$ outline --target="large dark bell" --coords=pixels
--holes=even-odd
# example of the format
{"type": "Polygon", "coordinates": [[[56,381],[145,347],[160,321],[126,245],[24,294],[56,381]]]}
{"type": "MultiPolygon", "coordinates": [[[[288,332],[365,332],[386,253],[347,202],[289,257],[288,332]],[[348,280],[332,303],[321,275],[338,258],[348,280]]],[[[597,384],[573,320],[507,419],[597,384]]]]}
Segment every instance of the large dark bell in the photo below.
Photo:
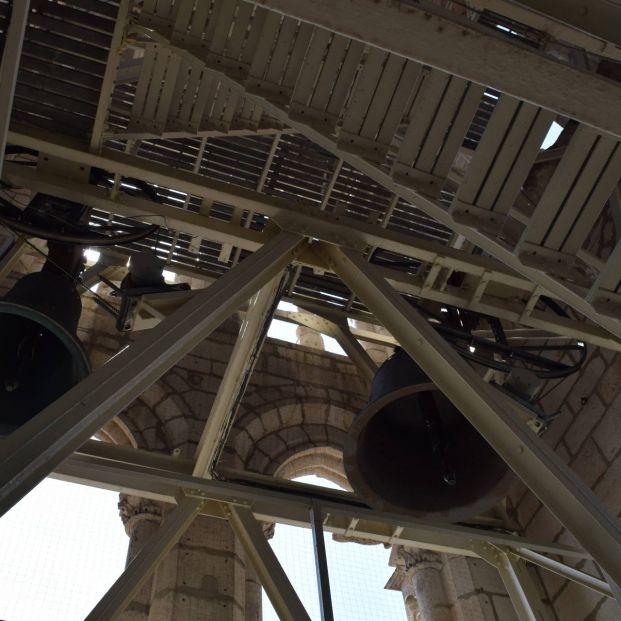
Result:
{"type": "Polygon", "coordinates": [[[354,421],[344,448],[344,461],[346,473],[354,490],[373,507],[380,510],[422,517],[437,517],[453,522],[464,520],[489,509],[503,496],[511,479],[510,471],[502,460],[469,422],[435,386],[404,350],[398,349],[394,355],[382,364],[374,376],[369,404],[354,421]]]}
{"type": "Polygon", "coordinates": [[[6,435],[30,419],[76,384],[90,372],[89,361],[76,333],[81,310],[81,301],[71,280],[59,274],[46,272],[39,272],[23,277],[4,298],[0,299],[0,435],[6,435]]]}

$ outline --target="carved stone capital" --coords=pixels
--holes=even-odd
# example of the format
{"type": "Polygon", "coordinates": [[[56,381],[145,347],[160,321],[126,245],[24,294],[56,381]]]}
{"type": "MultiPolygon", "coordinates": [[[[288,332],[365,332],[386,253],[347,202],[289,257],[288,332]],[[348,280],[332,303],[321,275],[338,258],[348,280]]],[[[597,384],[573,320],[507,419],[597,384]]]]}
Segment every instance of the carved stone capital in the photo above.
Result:
{"type": "Polygon", "coordinates": [[[147,520],[156,522],[160,522],[162,518],[163,508],[163,504],[152,500],[122,494],[118,506],[120,516],[128,536],[132,536],[137,524],[142,520],[147,520]]]}
{"type": "Polygon", "coordinates": [[[439,570],[442,568],[442,557],[437,553],[432,551],[415,548],[407,548],[400,545],[397,549],[397,557],[401,562],[407,571],[411,569],[418,570],[427,568],[431,568],[439,570]]]}

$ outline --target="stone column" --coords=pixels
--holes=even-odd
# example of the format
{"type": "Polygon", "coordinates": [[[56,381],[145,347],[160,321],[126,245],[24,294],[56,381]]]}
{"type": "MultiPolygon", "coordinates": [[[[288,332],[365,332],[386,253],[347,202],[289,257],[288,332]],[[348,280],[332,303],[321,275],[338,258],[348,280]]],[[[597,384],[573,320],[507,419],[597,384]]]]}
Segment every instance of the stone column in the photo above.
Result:
{"type": "MultiPolygon", "coordinates": [[[[165,509],[165,504],[133,496],[122,494],[120,498],[119,509],[120,516],[129,537],[129,544],[126,565],[130,563],[143,546],[158,529],[165,509]]],[[[122,617],[122,621],[148,621],[151,599],[151,592],[153,579],[151,577],[128,606],[122,617]]]]}
{"type": "Polygon", "coordinates": [[[398,563],[402,566],[403,578],[401,587],[408,616],[408,621],[453,621],[450,602],[446,593],[441,572],[442,568],[442,557],[434,552],[412,548],[399,547],[396,552],[398,563]]]}
{"type": "Polygon", "coordinates": [[[318,349],[323,351],[325,348],[323,339],[321,334],[315,330],[306,326],[300,325],[296,327],[297,344],[308,347],[318,349]]]}
{"type": "MultiPolygon", "coordinates": [[[[393,353],[393,347],[391,347],[365,341],[360,341],[363,347],[374,362],[379,366],[393,353]]],[[[355,320],[355,326],[360,329],[369,332],[373,332],[379,334],[389,334],[383,327],[358,320],[355,320]]]]}
{"type": "MultiPolygon", "coordinates": [[[[179,541],[156,569],[152,577],[128,607],[121,619],[125,621],[192,621],[199,618],[214,621],[261,621],[261,588],[252,569],[247,572],[243,551],[227,521],[204,516],[198,516],[179,541]]],[[[171,510],[172,506],[124,495],[120,504],[121,514],[130,538],[128,563],[157,530],[163,514],[171,510]]]]}

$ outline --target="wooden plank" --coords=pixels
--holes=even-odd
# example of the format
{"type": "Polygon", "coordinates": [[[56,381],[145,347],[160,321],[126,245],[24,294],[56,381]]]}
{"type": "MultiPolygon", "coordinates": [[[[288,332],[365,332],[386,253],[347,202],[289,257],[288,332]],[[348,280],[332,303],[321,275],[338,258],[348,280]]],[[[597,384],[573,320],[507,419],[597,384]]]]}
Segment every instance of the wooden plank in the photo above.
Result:
{"type": "Polygon", "coordinates": [[[408,167],[412,165],[422,145],[428,130],[439,106],[450,78],[449,74],[431,69],[425,69],[423,80],[410,111],[410,121],[397,156],[398,162],[408,167]]]}
{"type": "Polygon", "coordinates": [[[285,72],[281,83],[284,88],[293,90],[302,66],[314,30],[313,26],[307,23],[299,23],[298,29],[293,47],[290,54],[285,72]]]}
{"type": "Polygon", "coordinates": [[[200,39],[205,31],[205,29],[211,6],[211,2],[208,0],[202,0],[196,5],[190,27],[190,37],[196,39],[200,39]]]}
{"type": "Polygon", "coordinates": [[[215,54],[222,55],[226,45],[237,5],[237,0],[227,0],[223,2],[220,0],[221,6],[217,16],[213,37],[210,44],[210,52],[215,54]]]}
{"type": "Polygon", "coordinates": [[[351,39],[342,65],[333,87],[329,102],[327,106],[326,111],[329,115],[338,118],[340,115],[355,78],[365,47],[363,43],[351,39]]]}
{"type": "Polygon", "coordinates": [[[281,25],[273,52],[271,56],[265,77],[265,81],[274,84],[279,84],[282,80],[289,56],[290,51],[297,31],[298,23],[293,19],[285,17],[281,25]]]}
{"type": "Polygon", "coordinates": [[[177,83],[181,64],[181,56],[172,53],[169,58],[163,86],[157,108],[155,118],[161,132],[164,128],[165,123],[170,114],[172,98],[175,91],[175,87],[177,83]]]}
{"type": "Polygon", "coordinates": [[[143,61],[135,93],[132,109],[132,116],[136,118],[141,118],[145,102],[155,63],[158,47],[156,44],[146,44],[145,47],[143,61]]]}
{"type": "Polygon", "coordinates": [[[457,194],[457,199],[465,204],[474,205],[480,189],[493,165],[496,155],[500,148],[516,114],[520,105],[520,101],[507,95],[501,95],[479,144],[476,149],[474,157],[467,170],[464,181],[460,184],[457,194]]]}
{"type": "Polygon", "coordinates": [[[431,172],[435,164],[436,159],[440,152],[452,120],[455,116],[465,93],[468,83],[464,79],[452,76],[443,95],[442,99],[432,123],[429,129],[423,145],[416,158],[414,167],[425,172],[431,172]]]}
{"type": "Polygon", "coordinates": [[[492,208],[492,210],[507,214],[513,205],[518,194],[541,149],[541,145],[547,134],[556,115],[552,112],[539,108],[529,133],[512,165],[504,184],[492,208]]]}
{"type": "Polygon", "coordinates": [[[180,120],[188,122],[190,120],[192,111],[194,107],[197,95],[198,95],[197,90],[199,87],[203,73],[202,69],[200,69],[196,63],[190,66],[185,92],[183,95],[183,100],[178,115],[180,120]]]}
{"type": "Polygon", "coordinates": [[[266,66],[280,28],[281,19],[281,15],[273,12],[269,12],[265,19],[261,32],[261,35],[254,53],[250,68],[249,75],[262,81],[266,71],[266,66]]]}
{"type": "Polygon", "coordinates": [[[401,123],[407,106],[411,98],[413,93],[418,87],[422,72],[422,65],[408,60],[403,68],[399,83],[395,91],[377,137],[377,141],[381,144],[389,145],[393,138],[396,130],[401,123]]]}
{"type": "Polygon", "coordinates": [[[348,40],[340,35],[335,35],[332,39],[324,62],[311,98],[310,107],[316,110],[325,111],[329,102],[333,85],[337,78],[340,65],[346,52],[348,40]]]}
{"type": "Polygon", "coordinates": [[[306,107],[312,95],[317,74],[320,68],[328,45],[331,37],[331,33],[323,29],[314,28],[312,37],[300,72],[296,81],[293,95],[292,102],[306,107]]]}
{"type": "Polygon", "coordinates": [[[257,7],[250,22],[250,28],[246,37],[241,59],[243,64],[250,66],[253,60],[255,51],[262,35],[263,26],[269,12],[261,7],[257,7]]]}
{"type": "Polygon", "coordinates": [[[471,125],[474,116],[479,106],[485,88],[480,85],[472,83],[468,83],[467,91],[463,98],[458,111],[452,123],[447,136],[435,162],[432,172],[436,176],[442,179],[447,177],[453,162],[471,125]]]}
{"type": "Polygon", "coordinates": [[[519,107],[511,125],[502,142],[499,150],[494,157],[493,165],[486,176],[475,200],[476,206],[487,209],[493,209],[498,195],[512,169],[513,164],[532,128],[537,116],[538,108],[523,101],[519,107]]]}
{"type": "Polygon", "coordinates": [[[381,77],[369,106],[368,110],[360,131],[362,137],[374,140],[379,133],[387,113],[392,100],[400,83],[406,60],[395,55],[390,54],[384,66],[381,77]]]}
{"type": "MultiPolygon", "coordinates": [[[[578,251],[591,230],[600,214],[603,207],[610,197],[618,183],[621,175],[621,143],[616,143],[613,147],[610,157],[603,167],[595,186],[582,207],[573,227],[570,228],[561,248],[563,252],[572,253],[578,251]]],[[[608,141],[608,137],[602,137],[601,141],[608,141]]]]}
{"type": "Polygon", "coordinates": [[[155,62],[152,73],[150,85],[147,93],[142,115],[142,120],[151,120],[155,118],[155,112],[159,100],[166,69],[172,53],[169,49],[160,49],[157,50],[155,62]]]}
{"type": "Polygon", "coordinates": [[[357,135],[362,127],[368,109],[377,88],[379,80],[388,57],[388,53],[382,50],[375,48],[371,48],[368,53],[365,60],[361,71],[358,75],[348,104],[344,114],[342,130],[349,134],[357,135]]]}
{"type": "Polygon", "coordinates": [[[565,152],[552,177],[548,183],[524,233],[520,239],[520,243],[525,242],[542,245],[553,226],[559,226],[557,219],[557,214],[570,192],[572,181],[577,179],[598,138],[598,134],[595,131],[580,125],[575,132],[565,152]]]}
{"type": "Polygon", "coordinates": [[[238,10],[225,52],[225,56],[237,60],[240,56],[244,41],[246,37],[253,11],[254,6],[246,2],[240,2],[238,10]]]}

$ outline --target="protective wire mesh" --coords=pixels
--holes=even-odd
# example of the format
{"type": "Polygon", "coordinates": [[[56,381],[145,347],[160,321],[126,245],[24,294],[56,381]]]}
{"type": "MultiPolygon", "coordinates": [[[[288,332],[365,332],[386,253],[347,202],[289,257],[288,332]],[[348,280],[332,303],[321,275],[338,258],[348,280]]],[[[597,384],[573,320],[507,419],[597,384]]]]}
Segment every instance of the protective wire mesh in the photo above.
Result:
{"type": "MultiPolygon", "coordinates": [[[[376,621],[380,620],[405,621],[406,614],[401,592],[386,590],[383,588],[394,570],[388,564],[390,551],[379,545],[366,545],[333,541],[331,534],[325,533],[325,539],[333,610],[336,621],[376,621]]],[[[279,524],[270,543],[312,620],[320,620],[320,613],[311,530],[279,524]]],[[[336,485],[322,478],[312,475],[294,479],[299,482],[339,489],[336,485]]],[[[264,591],[263,596],[263,621],[278,621],[278,617],[264,591]]]]}
{"type": "Polygon", "coordinates": [[[0,619],[7,621],[78,621],[84,618],[123,571],[127,554],[128,540],[118,514],[118,493],[55,480],[46,479],[0,520],[0,546],[2,550],[0,569],[0,619]]]}

